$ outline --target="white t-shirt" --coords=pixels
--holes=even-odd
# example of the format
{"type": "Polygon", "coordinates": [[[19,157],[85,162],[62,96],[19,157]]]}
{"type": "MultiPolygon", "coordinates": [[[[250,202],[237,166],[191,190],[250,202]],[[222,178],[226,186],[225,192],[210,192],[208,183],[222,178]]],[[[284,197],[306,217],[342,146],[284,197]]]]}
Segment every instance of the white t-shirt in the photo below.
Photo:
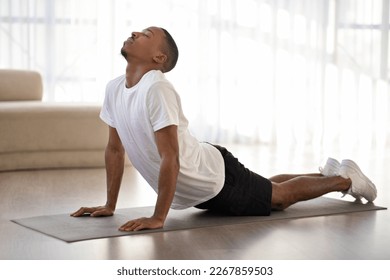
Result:
{"type": "Polygon", "coordinates": [[[145,74],[137,84],[130,88],[126,88],[125,74],[109,82],[106,88],[105,100],[100,115],[101,119],[110,126],[116,129],[128,156],[133,165],[157,193],[159,172],[161,161],[155,141],[154,132],[170,125],[176,125],[178,129],[180,167],[175,194],[171,208],[176,209],[184,209],[205,202],[218,194],[223,186],[225,177],[224,162],[221,154],[215,147],[206,143],[200,143],[190,133],[188,129],[188,122],[183,114],[180,99],[172,85],[161,71],[153,70],[145,74]]]}

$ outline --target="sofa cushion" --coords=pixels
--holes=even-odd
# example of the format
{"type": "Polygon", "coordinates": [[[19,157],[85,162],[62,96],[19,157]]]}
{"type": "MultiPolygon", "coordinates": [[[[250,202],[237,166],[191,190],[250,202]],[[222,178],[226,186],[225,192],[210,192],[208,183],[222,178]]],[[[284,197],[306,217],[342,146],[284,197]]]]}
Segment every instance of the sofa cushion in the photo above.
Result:
{"type": "Polygon", "coordinates": [[[0,153],[43,151],[60,150],[64,151],[71,150],[104,150],[108,137],[107,127],[99,118],[100,106],[92,104],[69,104],[37,102],[32,101],[28,102],[0,102],[0,127],[2,136],[0,138],[0,153]]]}
{"type": "Polygon", "coordinates": [[[43,91],[42,80],[40,73],[34,71],[20,70],[8,70],[0,69],[0,101],[42,100],[43,91]]]}

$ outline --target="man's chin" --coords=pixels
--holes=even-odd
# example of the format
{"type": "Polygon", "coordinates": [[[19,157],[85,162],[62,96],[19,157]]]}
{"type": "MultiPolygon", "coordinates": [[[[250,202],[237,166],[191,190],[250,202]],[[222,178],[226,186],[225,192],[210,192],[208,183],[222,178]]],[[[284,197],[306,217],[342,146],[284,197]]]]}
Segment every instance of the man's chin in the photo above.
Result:
{"type": "Polygon", "coordinates": [[[127,58],[127,54],[125,50],[124,49],[123,47],[121,50],[121,55],[126,59],[127,58]]]}

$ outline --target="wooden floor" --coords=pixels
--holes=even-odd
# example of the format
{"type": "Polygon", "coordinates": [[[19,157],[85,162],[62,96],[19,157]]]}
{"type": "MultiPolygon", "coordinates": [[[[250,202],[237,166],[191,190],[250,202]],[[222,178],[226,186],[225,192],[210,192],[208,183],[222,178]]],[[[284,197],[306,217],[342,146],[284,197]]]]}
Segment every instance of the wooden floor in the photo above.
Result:
{"type": "MultiPolygon", "coordinates": [[[[10,219],[49,214],[69,213],[83,206],[95,206],[105,202],[105,169],[80,169],[78,170],[52,170],[9,172],[0,173],[0,259],[130,259],[314,259],[318,260],[331,259],[390,259],[390,212],[386,210],[320,217],[215,227],[162,233],[145,234],[70,243],[66,243],[12,223],[10,219]]],[[[298,173],[315,172],[322,160],[326,158],[325,153],[306,148],[296,149],[292,152],[286,152],[287,150],[256,146],[227,146],[248,167],[267,177],[281,173],[298,173]]],[[[378,197],[374,204],[388,207],[390,203],[390,156],[389,149],[356,151],[354,157],[365,173],[371,177],[378,187],[378,197]]],[[[117,208],[154,205],[156,196],[134,169],[127,167],[117,208]]],[[[333,150],[331,156],[339,157],[342,153],[333,150]]],[[[339,194],[329,195],[340,198],[339,194]]]]}

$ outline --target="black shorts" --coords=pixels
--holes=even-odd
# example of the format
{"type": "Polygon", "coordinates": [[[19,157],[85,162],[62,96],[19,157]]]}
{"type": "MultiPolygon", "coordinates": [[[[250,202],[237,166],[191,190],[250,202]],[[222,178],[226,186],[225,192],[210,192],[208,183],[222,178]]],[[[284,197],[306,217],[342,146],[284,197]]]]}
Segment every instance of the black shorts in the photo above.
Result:
{"type": "Polygon", "coordinates": [[[271,207],[272,185],[271,181],[249,170],[242,164],[225,148],[217,145],[212,145],[220,151],[223,157],[225,165],[225,182],[221,191],[213,198],[205,202],[195,206],[197,208],[210,210],[230,215],[245,216],[255,215],[260,216],[268,216],[271,212],[271,207]]]}

